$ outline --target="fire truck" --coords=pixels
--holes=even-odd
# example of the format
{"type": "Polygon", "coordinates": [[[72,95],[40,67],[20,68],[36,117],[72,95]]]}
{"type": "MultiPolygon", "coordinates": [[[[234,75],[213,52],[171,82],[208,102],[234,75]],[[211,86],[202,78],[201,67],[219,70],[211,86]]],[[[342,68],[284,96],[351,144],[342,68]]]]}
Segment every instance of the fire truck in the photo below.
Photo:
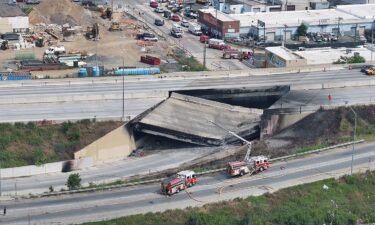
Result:
{"type": "Polygon", "coordinates": [[[161,192],[162,194],[171,195],[178,193],[186,188],[191,187],[197,183],[197,179],[196,175],[194,171],[186,170],[187,171],[182,171],[172,176],[165,179],[161,182],[161,192]]]}
{"type": "Polygon", "coordinates": [[[208,42],[208,47],[211,48],[222,50],[225,49],[229,49],[230,47],[230,46],[226,44],[223,40],[217,39],[209,39],[208,42]]]}
{"type": "Polygon", "coordinates": [[[240,59],[240,60],[244,59],[248,59],[252,57],[253,57],[253,51],[249,49],[234,49],[231,48],[227,49],[223,49],[223,56],[221,56],[225,59],[240,59]]]}
{"type": "Polygon", "coordinates": [[[268,163],[268,158],[264,156],[257,156],[255,157],[251,157],[247,162],[247,160],[231,162],[228,163],[227,170],[228,175],[232,177],[237,176],[242,176],[246,174],[252,174],[257,172],[261,172],[269,168],[270,166],[269,161],[268,163]]]}

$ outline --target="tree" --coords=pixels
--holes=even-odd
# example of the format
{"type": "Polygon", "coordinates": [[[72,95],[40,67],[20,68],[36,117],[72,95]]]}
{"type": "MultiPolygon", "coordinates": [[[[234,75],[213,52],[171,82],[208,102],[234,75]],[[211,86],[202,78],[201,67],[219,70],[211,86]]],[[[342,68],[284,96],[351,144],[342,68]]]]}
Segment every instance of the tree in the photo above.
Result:
{"type": "Polygon", "coordinates": [[[304,23],[300,23],[302,24],[297,28],[297,32],[298,36],[306,36],[308,28],[304,23]]]}
{"type": "Polygon", "coordinates": [[[81,179],[79,174],[78,173],[74,173],[74,174],[69,175],[66,185],[69,189],[69,190],[73,190],[78,188],[81,187],[81,179]]]}

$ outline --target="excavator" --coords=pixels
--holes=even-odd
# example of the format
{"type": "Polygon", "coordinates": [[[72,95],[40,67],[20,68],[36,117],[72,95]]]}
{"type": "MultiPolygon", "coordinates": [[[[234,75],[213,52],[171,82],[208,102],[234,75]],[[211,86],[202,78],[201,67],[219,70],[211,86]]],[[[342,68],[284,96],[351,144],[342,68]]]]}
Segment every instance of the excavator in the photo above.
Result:
{"type": "Polygon", "coordinates": [[[112,20],[112,17],[113,13],[111,8],[108,8],[102,12],[101,17],[101,18],[106,19],[112,20]]]}
{"type": "Polygon", "coordinates": [[[6,40],[2,42],[0,48],[1,50],[5,50],[9,49],[9,42],[6,40]]]}
{"type": "Polygon", "coordinates": [[[90,39],[97,40],[99,37],[99,27],[98,23],[94,23],[92,27],[87,27],[86,34],[86,38],[92,40],[90,39]]]}

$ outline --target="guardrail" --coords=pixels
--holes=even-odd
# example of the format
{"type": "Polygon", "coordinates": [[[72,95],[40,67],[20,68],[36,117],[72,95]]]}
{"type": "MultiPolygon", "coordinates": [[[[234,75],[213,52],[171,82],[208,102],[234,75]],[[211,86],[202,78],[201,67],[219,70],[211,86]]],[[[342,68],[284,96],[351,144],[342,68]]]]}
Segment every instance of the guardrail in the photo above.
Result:
{"type": "MultiPolygon", "coordinates": [[[[45,197],[63,195],[74,194],[78,193],[91,192],[102,190],[106,190],[125,187],[140,185],[145,184],[149,184],[159,182],[164,178],[159,178],[161,179],[153,179],[145,181],[135,182],[105,186],[93,187],[88,187],[76,190],[70,190],[66,191],[54,192],[47,193],[35,195],[23,196],[21,197],[32,198],[45,197]]],[[[271,162],[289,159],[315,153],[321,152],[340,147],[348,146],[353,144],[353,142],[348,142],[340,144],[339,144],[319,149],[308,151],[302,153],[298,153],[286,156],[279,157],[270,159],[269,161],[271,162]]],[[[219,169],[215,169],[197,173],[195,174],[199,175],[204,175],[219,172],[224,171],[227,169],[225,168],[217,168],[219,169]]],[[[354,141],[355,144],[364,142],[363,138],[362,140],[354,141]]]]}

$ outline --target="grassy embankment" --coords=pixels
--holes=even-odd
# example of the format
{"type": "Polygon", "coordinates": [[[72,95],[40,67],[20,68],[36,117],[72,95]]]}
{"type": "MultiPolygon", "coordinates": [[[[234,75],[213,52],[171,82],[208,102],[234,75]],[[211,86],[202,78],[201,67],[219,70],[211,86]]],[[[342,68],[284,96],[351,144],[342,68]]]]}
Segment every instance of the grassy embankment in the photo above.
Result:
{"type": "Polygon", "coordinates": [[[45,125],[41,125],[31,122],[26,124],[20,123],[11,124],[5,123],[0,124],[0,164],[2,168],[30,165],[34,164],[37,165],[50,162],[72,159],[74,152],[82,148],[116,128],[123,123],[114,121],[106,122],[95,122],[87,119],[75,123],[67,122],[61,124],[45,125]]]}
{"type": "Polygon", "coordinates": [[[352,225],[360,223],[375,223],[375,172],[365,174],[355,175],[353,177],[347,176],[343,177],[338,180],[330,179],[308,184],[301,185],[281,190],[271,194],[267,194],[257,197],[249,197],[245,199],[239,199],[212,204],[208,204],[200,208],[189,208],[182,210],[171,210],[161,213],[148,213],[144,215],[137,215],[106,221],[87,223],[84,225],[100,225],[98,224],[117,225],[201,225],[269,225],[273,224],[282,225],[302,225],[317,224],[352,225]],[[322,188],[325,184],[329,189],[322,188]]]}

